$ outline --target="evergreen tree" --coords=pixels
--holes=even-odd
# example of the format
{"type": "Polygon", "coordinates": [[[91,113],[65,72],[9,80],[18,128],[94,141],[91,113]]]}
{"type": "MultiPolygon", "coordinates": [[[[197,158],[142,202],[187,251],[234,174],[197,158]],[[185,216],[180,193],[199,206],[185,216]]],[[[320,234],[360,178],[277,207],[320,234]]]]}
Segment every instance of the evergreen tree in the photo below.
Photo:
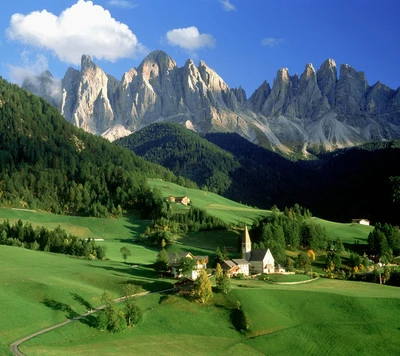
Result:
{"type": "Polygon", "coordinates": [[[340,253],[344,252],[344,247],[342,242],[340,238],[338,237],[337,236],[335,244],[335,248],[336,252],[340,253]]]}
{"type": "Polygon", "coordinates": [[[168,254],[165,249],[162,249],[158,255],[156,261],[155,265],[155,269],[160,272],[164,272],[169,270],[170,264],[169,258],[168,254]]]}
{"type": "Polygon", "coordinates": [[[307,253],[306,252],[302,252],[298,254],[295,264],[296,268],[301,268],[304,270],[311,265],[311,262],[309,257],[307,253]]]}
{"type": "Polygon", "coordinates": [[[217,281],[217,286],[218,290],[224,294],[228,294],[230,292],[231,288],[231,283],[230,278],[225,272],[220,279],[221,280],[217,281]]]}

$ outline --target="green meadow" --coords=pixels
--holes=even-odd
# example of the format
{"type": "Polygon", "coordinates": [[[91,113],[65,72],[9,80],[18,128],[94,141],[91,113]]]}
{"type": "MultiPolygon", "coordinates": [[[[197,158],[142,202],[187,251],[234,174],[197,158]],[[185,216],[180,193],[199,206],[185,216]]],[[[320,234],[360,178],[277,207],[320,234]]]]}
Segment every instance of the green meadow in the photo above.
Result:
{"type": "Polygon", "coordinates": [[[349,244],[353,244],[357,239],[357,243],[362,244],[367,244],[368,234],[373,230],[373,226],[369,226],[357,224],[349,223],[338,223],[318,218],[314,218],[312,221],[323,226],[324,226],[332,240],[335,241],[338,236],[343,243],[349,244]]]}
{"type": "MultiPolygon", "coordinates": [[[[399,337],[400,327],[395,320],[399,318],[399,290],[393,287],[343,281],[320,280],[298,285],[276,285],[266,281],[233,281],[232,302],[227,304],[220,295],[215,295],[213,304],[203,306],[178,297],[153,294],[136,299],[145,314],[141,325],[114,335],[94,329],[94,316],[65,326],[24,343],[21,348],[27,355],[83,355],[148,354],[179,355],[183,353],[197,355],[243,355],[253,355],[271,353],[286,355],[292,347],[292,354],[355,354],[362,355],[376,349],[383,354],[395,354],[395,339],[399,337]],[[250,329],[244,334],[236,331],[231,321],[231,307],[239,300],[249,320],[250,329]],[[378,340],[384,340],[388,352],[384,352],[378,340]]],[[[58,226],[79,237],[101,239],[98,243],[107,246],[107,261],[90,261],[73,257],[0,245],[0,305],[0,354],[8,355],[8,345],[15,340],[84,312],[89,308],[99,306],[101,295],[105,289],[117,297],[122,295],[122,288],[125,283],[135,284],[148,291],[156,291],[171,287],[173,280],[159,277],[152,267],[159,249],[131,242],[143,231],[148,223],[130,215],[119,219],[103,219],[56,215],[43,212],[0,208],[0,220],[22,221],[52,229],[58,226]],[[125,264],[119,251],[124,245],[132,252],[125,264]]],[[[188,189],[163,181],[151,180],[149,184],[160,189],[164,195],[188,195],[195,205],[228,222],[251,225],[255,218],[271,212],[246,206],[204,191],[188,189]]],[[[225,231],[205,231],[176,237],[175,243],[167,247],[169,252],[189,251],[198,255],[213,255],[217,246],[236,252],[239,230],[225,231]]],[[[338,235],[344,243],[352,244],[356,240],[363,244],[372,228],[360,225],[340,224],[316,218],[312,221],[325,226],[333,241],[338,235]]],[[[303,281],[307,276],[297,275],[271,279],[277,282],[303,281]]]]}
{"type": "Polygon", "coordinates": [[[208,211],[208,213],[217,217],[228,223],[232,223],[236,224],[245,223],[249,225],[258,217],[268,215],[270,211],[255,208],[238,203],[213,193],[201,190],[182,187],[176,184],[164,181],[162,180],[152,179],[148,181],[152,188],[158,188],[164,197],[173,196],[188,196],[194,206],[208,211]]]}
{"type": "Polygon", "coordinates": [[[400,334],[398,321],[400,316],[400,294],[398,288],[362,283],[322,279],[305,284],[297,285],[273,285],[258,281],[250,281],[247,289],[243,281],[235,282],[228,304],[219,294],[214,294],[214,303],[207,305],[201,305],[179,297],[154,294],[136,299],[144,312],[144,320],[137,326],[117,334],[97,331],[87,323],[78,322],[40,336],[23,344],[21,350],[29,355],[148,355],[152,354],[169,355],[262,355],[266,354],[289,355],[370,355],[371,351],[383,355],[397,355],[399,350],[398,341],[400,334]],[[247,317],[249,328],[246,332],[237,332],[231,321],[232,308],[236,301],[240,301],[242,309],[247,317]]]}

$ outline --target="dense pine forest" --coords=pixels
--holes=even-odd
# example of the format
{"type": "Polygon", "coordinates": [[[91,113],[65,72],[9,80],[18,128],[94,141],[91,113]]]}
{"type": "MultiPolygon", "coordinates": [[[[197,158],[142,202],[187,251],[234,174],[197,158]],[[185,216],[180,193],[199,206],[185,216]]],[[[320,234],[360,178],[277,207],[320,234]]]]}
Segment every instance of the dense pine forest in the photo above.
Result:
{"type": "Polygon", "coordinates": [[[55,213],[86,215],[100,217],[121,214],[123,209],[143,209],[152,199],[152,192],[146,181],[149,177],[175,181],[174,174],[161,166],[147,162],[130,151],[112,144],[106,140],[89,134],[67,122],[55,108],[42,99],[21,89],[16,85],[12,85],[0,78],[0,204],[7,206],[15,206],[33,209],[41,209],[55,213]]]}
{"type": "Polygon", "coordinates": [[[171,123],[162,123],[158,124],[153,124],[146,127],[133,135],[128,136],[115,141],[116,144],[127,148],[133,151],[140,156],[151,162],[157,163],[172,170],[175,175],[187,178],[197,183],[198,186],[218,194],[224,194],[228,190],[232,183],[230,176],[231,172],[240,167],[239,161],[233,157],[233,155],[204,139],[196,133],[185,128],[179,124],[171,123]]]}

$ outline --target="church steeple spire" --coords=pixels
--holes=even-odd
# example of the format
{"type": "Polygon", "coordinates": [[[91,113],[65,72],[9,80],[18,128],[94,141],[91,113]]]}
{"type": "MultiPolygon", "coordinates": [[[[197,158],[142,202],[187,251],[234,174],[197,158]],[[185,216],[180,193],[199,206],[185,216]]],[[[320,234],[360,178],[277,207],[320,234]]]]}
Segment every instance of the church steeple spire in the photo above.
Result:
{"type": "Polygon", "coordinates": [[[244,259],[247,261],[249,261],[251,256],[251,242],[248,230],[246,224],[242,240],[242,259],[244,259]]]}

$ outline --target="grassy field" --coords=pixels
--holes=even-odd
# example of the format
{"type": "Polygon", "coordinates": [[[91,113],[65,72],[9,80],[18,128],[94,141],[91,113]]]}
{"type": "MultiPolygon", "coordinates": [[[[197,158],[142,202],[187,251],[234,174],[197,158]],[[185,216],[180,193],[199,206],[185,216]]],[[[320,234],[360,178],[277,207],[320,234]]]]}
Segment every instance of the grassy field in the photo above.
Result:
{"type": "Polygon", "coordinates": [[[116,261],[89,261],[68,256],[29,250],[15,247],[0,246],[0,298],[1,302],[0,335],[2,342],[8,343],[33,332],[62,321],[76,314],[87,311],[89,305],[96,306],[100,305],[100,297],[105,289],[117,297],[122,295],[123,284],[128,283],[139,285],[145,290],[158,290],[170,287],[172,281],[158,278],[156,273],[150,268],[140,265],[136,268],[131,268],[122,262],[116,261]]]}
{"type": "Polygon", "coordinates": [[[251,225],[255,218],[267,215],[271,211],[254,208],[244,205],[222,197],[216,194],[196,189],[193,189],[182,187],[176,184],[154,179],[155,180],[148,180],[151,187],[160,189],[164,197],[171,196],[187,196],[191,199],[191,204],[199,208],[207,210],[209,214],[213,215],[220,218],[225,222],[237,224],[244,223],[251,225]]]}
{"type": "Polygon", "coordinates": [[[301,285],[273,285],[258,281],[248,282],[254,288],[243,288],[239,286],[243,281],[236,282],[232,294],[233,302],[239,300],[247,317],[250,328],[246,333],[239,333],[234,329],[230,320],[231,310],[215,295],[214,304],[205,306],[190,302],[183,298],[152,295],[137,299],[144,313],[144,319],[140,325],[116,335],[98,331],[85,323],[78,323],[49,333],[27,342],[20,348],[29,355],[148,355],[152,354],[167,355],[261,355],[265,354],[288,355],[369,355],[373,353],[384,355],[397,355],[399,350],[398,341],[400,334],[398,321],[400,316],[400,295],[397,288],[370,284],[322,279],[301,285]]]}
{"type": "MultiPolygon", "coordinates": [[[[162,298],[158,295],[150,295],[138,300],[145,313],[143,322],[140,326],[116,335],[100,332],[93,328],[93,319],[72,324],[28,342],[21,347],[30,355],[76,355],[155,354],[175,355],[186,353],[197,355],[212,354],[261,355],[267,346],[277,354],[286,354],[285,338],[290,337],[301,345],[297,354],[319,354],[316,350],[323,350],[322,354],[336,354],[343,351],[335,345],[342,336],[347,344],[351,326],[355,327],[355,348],[362,354],[366,353],[363,336],[371,335],[372,345],[381,352],[378,340],[371,327],[362,328],[360,313],[377,322],[376,330],[389,346],[390,352],[394,350],[392,337],[398,337],[399,327],[394,328],[393,317],[399,317],[399,289],[369,284],[324,280],[296,286],[277,286],[254,280],[234,282],[233,299],[240,300],[250,320],[250,331],[245,335],[237,333],[230,320],[230,311],[221,304],[202,306],[177,298],[162,298]],[[330,329],[329,319],[337,305],[340,310],[334,324],[330,329]],[[321,338],[309,341],[310,333],[318,332],[319,324],[321,328],[321,338]],[[346,314],[341,312],[342,305],[360,306],[354,313],[349,306],[346,314]],[[313,322],[299,323],[308,319],[308,313],[313,314],[313,322]],[[369,298],[367,302],[358,302],[360,297],[369,298]],[[380,310],[383,322],[376,321],[380,310]],[[281,300],[281,308],[272,309],[281,300]],[[259,299],[262,306],[252,301],[259,299]],[[309,309],[313,306],[318,309],[314,312],[309,309]],[[299,307],[289,307],[290,302],[299,307]],[[250,288],[241,288],[244,283],[250,288]],[[389,313],[396,306],[396,312],[389,313]]],[[[0,220],[8,219],[12,222],[19,220],[28,221],[35,226],[44,226],[51,229],[60,226],[68,232],[83,238],[91,237],[105,240],[97,243],[106,245],[108,261],[89,261],[68,256],[39,252],[0,245],[0,313],[0,354],[8,355],[7,345],[17,339],[86,311],[89,305],[99,306],[101,293],[106,290],[117,296],[121,296],[123,283],[139,284],[145,290],[159,290],[171,286],[172,280],[159,278],[150,265],[154,262],[159,249],[132,243],[148,223],[131,216],[113,220],[54,215],[46,213],[0,208],[0,220]],[[124,245],[133,253],[128,259],[128,265],[123,263],[119,250],[124,245]],[[129,268],[134,263],[137,268],[129,268]]],[[[188,195],[196,205],[229,222],[251,224],[254,219],[270,212],[245,206],[206,192],[184,188],[161,181],[151,181],[152,186],[158,186],[165,195],[188,195]]],[[[192,233],[178,237],[174,244],[167,247],[169,252],[189,251],[198,255],[212,255],[217,246],[236,250],[239,230],[192,233]]],[[[315,218],[315,222],[324,225],[333,239],[338,236],[346,243],[365,243],[371,227],[347,224],[339,224],[315,218]]]]}
{"type": "Polygon", "coordinates": [[[69,233],[76,235],[81,238],[87,238],[104,239],[104,242],[97,243],[107,246],[107,257],[113,260],[122,261],[121,253],[119,251],[121,247],[126,246],[131,250],[132,256],[128,258],[128,262],[135,263],[150,263],[154,262],[155,252],[137,245],[132,244],[132,239],[138,237],[148,223],[129,215],[119,219],[104,219],[72,216],[58,215],[42,212],[35,212],[24,210],[20,210],[5,208],[0,208],[0,221],[7,219],[13,223],[20,219],[24,222],[29,222],[34,226],[44,226],[50,229],[54,229],[59,226],[69,233]]]}
{"type": "Polygon", "coordinates": [[[357,224],[348,223],[346,224],[333,222],[318,218],[314,218],[312,221],[321,225],[324,226],[332,240],[335,241],[338,236],[344,244],[353,244],[356,239],[359,244],[367,244],[368,234],[373,230],[373,226],[368,226],[357,224]]]}

